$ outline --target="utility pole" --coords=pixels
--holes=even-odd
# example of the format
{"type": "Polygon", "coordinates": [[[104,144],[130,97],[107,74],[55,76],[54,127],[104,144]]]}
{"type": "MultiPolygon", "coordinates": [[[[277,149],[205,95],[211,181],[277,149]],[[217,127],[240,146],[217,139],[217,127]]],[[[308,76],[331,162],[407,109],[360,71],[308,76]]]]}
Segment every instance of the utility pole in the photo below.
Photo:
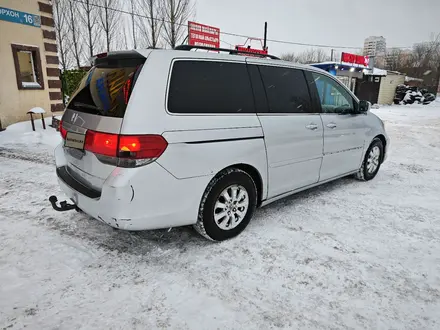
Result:
{"type": "Polygon", "coordinates": [[[331,49],[331,61],[335,60],[334,59],[334,49],[331,49]]]}

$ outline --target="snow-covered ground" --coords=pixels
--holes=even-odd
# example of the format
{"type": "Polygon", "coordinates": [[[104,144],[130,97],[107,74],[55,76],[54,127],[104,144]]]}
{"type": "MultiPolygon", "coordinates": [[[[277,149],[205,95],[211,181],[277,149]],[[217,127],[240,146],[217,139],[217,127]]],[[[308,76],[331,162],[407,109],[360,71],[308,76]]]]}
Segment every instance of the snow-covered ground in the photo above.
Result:
{"type": "Polygon", "coordinates": [[[427,106],[390,106],[372,110],[384,119],[392,142],[389,156],[375,180],[365,183],[346,178],[299,194],[259,210],[247,229],[236,239],[217,244],[206,241],[188,228],[133,233],[115,230],[76,212],[57,213],[48,205],[47,196],[59,193],[50,151],[60,138],[53,129],[31,133],[29,123],[19,124],[0,134],[0,328],[19,329],[209,329],[440,329],[440,102],[427,106]]]}

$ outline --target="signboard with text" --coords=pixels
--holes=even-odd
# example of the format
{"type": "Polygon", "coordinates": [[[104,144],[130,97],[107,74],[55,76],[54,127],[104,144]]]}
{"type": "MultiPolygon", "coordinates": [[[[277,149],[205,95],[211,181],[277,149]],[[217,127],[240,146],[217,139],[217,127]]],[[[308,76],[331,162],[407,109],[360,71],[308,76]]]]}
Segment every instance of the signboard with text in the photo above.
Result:
{"type": "Polygon", "coordinates": [[[0,7],[0,20],[26,25],[37,27],[41,27],[41,18],[40,16],[11,9],[2,7],[0,7]]]}
{"type": "Polygon", "coordinates": [[[341,62],[344,62],[354,64],[362,65],[366,67],[370,66],[369,65],[369,58],[368,56],[364,56],[348,53],[342,52],[341,57],[341,62]]]}
{"type": "Polygon", "coordinates": [[[260,55],[266,55],[268,54],[268,50],[259,49],[255,49],[241,46],[236,46],[236,50],[245,52],[252,53],[260,55]]]}
{"type": "Polygon", "coordinates": [[[202,46],[216,48],[220,48],[220,29],[218,28],[189,21],[188,24],[188,44],[195,46],[202,46]]]}

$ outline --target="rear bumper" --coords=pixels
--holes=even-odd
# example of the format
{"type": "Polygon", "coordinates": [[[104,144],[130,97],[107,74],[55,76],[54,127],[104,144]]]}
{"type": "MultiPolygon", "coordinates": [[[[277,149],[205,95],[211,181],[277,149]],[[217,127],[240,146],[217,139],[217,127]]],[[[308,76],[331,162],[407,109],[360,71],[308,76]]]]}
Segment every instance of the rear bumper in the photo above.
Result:
{"type": "Polygon", "coordinates": [[[197,220],[199,206],[203,193],[211,178],[207,176],[187,179],[177,179],[155,162],[142,167],[131,169],[116,168],[105,181],[99,196],[92,196],[62,175],[63,171],[59,161],[57,161],[57,170],[59,185],[67,197],[85,213],[98,220],[115,228],[126,230],[144,230],[175,227],[194,224],[197,220]]]}

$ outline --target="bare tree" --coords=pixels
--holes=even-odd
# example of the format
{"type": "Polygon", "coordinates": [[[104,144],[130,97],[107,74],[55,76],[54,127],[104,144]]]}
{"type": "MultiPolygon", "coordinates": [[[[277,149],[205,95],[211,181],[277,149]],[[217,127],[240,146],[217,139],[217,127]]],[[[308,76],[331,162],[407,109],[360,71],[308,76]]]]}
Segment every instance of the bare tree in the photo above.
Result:
{"type": "Polygon", "coordinates": [[[330,56],[323,50],[321,49],[309,49],[297,54],[293,53],[287,53],[282,55],[281,58],[284,60],[300,63],[305,64],[317,63],[330,60],[330,56]]]}
{"type": "Polygon", "coordinates": [[[386,52],[385,57],[384,66],[386,70],[396,71],[400,71],[404,68],[408,66],[408,62],[411,56],[410,52],[409,51],[405,51],[399,48],[391,48],[386,52]]]}
{"type": "Polygon", "coordinates": [[[146,46],[155,48],[158,46],[162,28],[163,28],[163,19],[164,11],[163,0],[137,0],[138,8],[139,6],[140,12],[147,18],[139,17],[138,23],[139,29],[141,33],[141,39],[145,42],[146,46]]]}
{"type": "Polygon", "coordinates": [[[164,20],[164,37],[167,44],[174,48],[181,40],[185,34],[187,30],[187,26],[186,25],[189,18],[193,12],[194,8],[191,4],[191,0],[164,0],[163,14],[164,20]]]}
{"type": "Polygon", "coordinates": [[[130,0],[131,9],[130,13],[131,17],[132,37],[133,39],[133,48],[136,49],[137,47],[136,37],[135,22],[135,1],[137,0],[130,0]]]}
{"type": "Polygon", "coordinates": [[[417,44],[413,47],[412,55],[408,61],[406,67],[401,70],[403,72],[413,77],[424,79],[423,86],[432,92],[436,93],[440,77],[440,33],[436,36],[432,36],[430,41],[417,44]]]}
{"type": "Polygon", "coordinates": [[[292,53],[285,53],[281,54],[280,58],[283,60],[293,62],[298,62],[297,57],[295,54],[296,53],[290,52],[292,53]]]}
{"type": "Polygon", "coordinates": [[[84,27],[86,33],[84,38],[86,47],[88,51],[88,55],[90,58],[94,55],[94,51],[96,47],[96,43],[98,39],[99,33],[98,33],[96,24],[98,23],[98,10],[95,3],[96,0],[83,0],[82,2],[78,2],[79,7],[80,5],[80,10],[78,11],[81,23],[84,27]]]}
{"type": "Polygon", "coordinates": [[[113,39],[117,30],[118,21],[120,17],[120,12],[118,11],[120,8],[120,4],[118,0],[101,0],[100,3],[102,7],[99,11],[99,15],[100,19],[99,22],[105,38],[105,43],[107,52],[111,51],[111,47],[113,39]]]}
{"type": "Polygon", "coordinates": [[[71,34],[72,49],[76,64],[77,67],[80,68],[81,64],[82,51],[83,45],[80,38],[80,25],[78,21],[78,12],[76,2],[70,0],[68,8],[68,21],[69,27],[71,34]]]}
{"type": "Polygon", "coordinates": [[[68,3],[66,0],[56,0],[53,5],[54,11],[54,16],[56,38],[58,47],[58,55],[60,60],[60,64],[63,71],[67,70],[71,66],[70,54],[70,50],[71,50],[69,38],[68,28],[68,24],[66,15],[68,3]]]}

